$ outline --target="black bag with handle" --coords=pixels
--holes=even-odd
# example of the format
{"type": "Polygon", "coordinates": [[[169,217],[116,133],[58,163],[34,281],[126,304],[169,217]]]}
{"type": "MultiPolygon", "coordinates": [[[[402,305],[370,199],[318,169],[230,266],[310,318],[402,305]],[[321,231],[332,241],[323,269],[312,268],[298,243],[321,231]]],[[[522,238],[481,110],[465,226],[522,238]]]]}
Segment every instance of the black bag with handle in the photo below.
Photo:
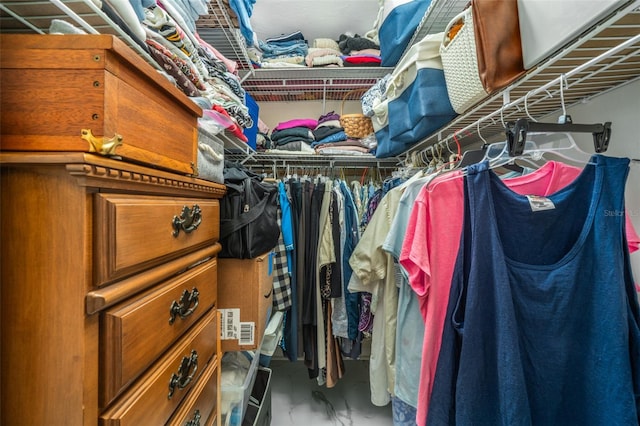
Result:
{"type": "Polygon", "coordinates": [[[279,193],[277,185],[262,182],[259,176],[252,173],[239,164],[233,163],[226,163],[224,172],[227,192],[221,201],[221,208],[220,215],[221,219],[220,240],[223,250],[217,255],[221,258],[235,258],[248,259],[257,257],[270,251],[277,245],[280,233],[280,229],[277,222],[277,214],[279,193]]]}

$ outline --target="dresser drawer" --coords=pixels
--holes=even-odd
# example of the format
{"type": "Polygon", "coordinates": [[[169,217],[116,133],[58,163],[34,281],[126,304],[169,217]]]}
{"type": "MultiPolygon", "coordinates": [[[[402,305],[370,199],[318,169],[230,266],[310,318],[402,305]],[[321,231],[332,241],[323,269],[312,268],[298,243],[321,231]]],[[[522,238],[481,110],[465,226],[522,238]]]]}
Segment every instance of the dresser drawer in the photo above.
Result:
{"type": "Polygon", "coordinates": [[[215,304],[217,292],[217,259],[214,258],[162,284],[160,288],[151,290],[132,302],[125,302],[103,312],[101,334],[103,385],[101,406],[106,406],[133,380],[158,358],[162,353],[215,304]]]}
{"type": "Polygon", "coordinates": [[[168,421],[187,394],[198,382],[202,374],[203,366],[210,362],[219,362],[215,356],[218,349],[219,326],[216,309],[211,309],[188,333],[179,343],[156,363],[138,380],[108,409],[100,417],[100,425],[119,426],[162,425],[168,421]],[[187,378],[192,376],[191,381],[187,378]]]}
{"type": "Polygon", "coordinates": [[[181,405],[167,425],[174,426],[183,426],[189,424],[196,424],[203,425],[211,423],[211,416],[216,416],[219,384],[218,383],[219,367],[218,358],[215,361],[209,364],[198,381],[198,382],[189,393],[181,405]]]}
{"type": "Polygon", "coordinates": [[[94,257],[96,285],[100,286],[160,264],[205,246],[213,244],[219,239],[219,201],[211,199],[174,198],[150,196],[110,194],[96,194],[94,199],[95,217],[94,230],[95,234],[94,257]]]}

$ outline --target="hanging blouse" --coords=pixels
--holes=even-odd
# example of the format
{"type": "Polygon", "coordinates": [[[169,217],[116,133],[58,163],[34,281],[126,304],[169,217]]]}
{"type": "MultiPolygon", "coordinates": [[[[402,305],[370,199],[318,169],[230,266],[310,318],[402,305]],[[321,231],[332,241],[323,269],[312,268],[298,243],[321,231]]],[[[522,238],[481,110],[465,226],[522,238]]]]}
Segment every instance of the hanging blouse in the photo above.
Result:
{"type": "MultiPolygon", "coordinates": [[[[411,286],[421,300],[420,307],[425,323],[425,332],[423,345],[417,413],[417,426],[424,426],[426,420],[430,396],[437,363],[454,265],[459,246],[463,215],[463,180],[460,176],[460,171],[454,171],[437,177],[422,189],[416,200],[407,226],[407,230],[400,257],[400,263],[408,273],[411,286]]],[[[505,184],[515,192],[523,194],[548,195],[570,184],[582,170],[560,162],[550,161],[531,174],[504,180],[505,184]]],[[[631,221],[627,220],[627,238],[630,250],[637,250],[640,240],[634,230],[631,221]]]]}
{"type": "Polygon", "coordinates": [[[565,188],[544,197],[525,196],[511,190],[483,162],[469,167],[466,179],[465,224],[452,282],[447,318],[427,420],[427,425],[477,425],[479,420],[486,425],[638,425],[640,389],[640,312],[631,273],[623,215],[609,215],[605,212],[624,212],[624,189],[630,160],[595,155],[577,179],[565,188]]]}

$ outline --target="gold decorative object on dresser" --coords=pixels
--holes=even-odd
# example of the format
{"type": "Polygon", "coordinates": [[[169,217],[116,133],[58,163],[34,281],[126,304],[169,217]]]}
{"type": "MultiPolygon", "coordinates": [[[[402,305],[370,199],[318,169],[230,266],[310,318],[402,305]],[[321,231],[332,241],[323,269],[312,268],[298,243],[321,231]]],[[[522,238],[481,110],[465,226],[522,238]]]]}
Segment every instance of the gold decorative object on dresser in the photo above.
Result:
{"type": "Polygon", "coordinates": [[[0,35],[1,134],[0,147],[0,269],[0,394],[0,424],[28,426],[123,425],[220,425],[219,403],[221,345],[217,297],[219,237],[219,199],[225,194],[225,186],[195,177],[198,107],[119,40],[109,36],[0,35]],[[73,97],[84,90],[86,97],[73,97]],[[97,67],[86,67],[93,60],[97,67]]]}

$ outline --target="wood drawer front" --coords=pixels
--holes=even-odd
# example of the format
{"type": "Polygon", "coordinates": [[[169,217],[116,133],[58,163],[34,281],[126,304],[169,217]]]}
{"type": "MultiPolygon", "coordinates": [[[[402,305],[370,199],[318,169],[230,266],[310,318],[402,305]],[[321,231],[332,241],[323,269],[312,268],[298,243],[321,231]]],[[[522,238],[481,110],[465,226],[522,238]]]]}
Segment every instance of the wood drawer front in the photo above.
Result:
{"type": "Polygon", "coordinates": [[[205,313],[215,304],[217,293],[217,259],[213,259],[180,275],[132,302],[125,302],[104,312],[102,320],[101,343],[103,364],[101,370],[105,375],[102,382],[104,387],[102,395],[101,406],[106,406],[132,381],[137,377],[150,365],[175,341],[205,313]],[[193,312],[182,318],[178,313],[181,305],[184,313],[193,312]],[[175,311],[172,316],[172,308],[176,304],[175,311]]]}
{"type": "Polygon", "coordinates": [[[219,369],[218,358],[215,362],[211,363],[188,395],[183,403],[171,419],[167,424],[171,426],[182,426],[193,420],[197,417],[199,418],[199,424],[210,424],[210,417],[217,415],[217,404],[219,386],[218,381],[219,369]]]}
{"type": "MultiPolygon", "coordinates": [[[[205,364],[213,362],[219,362],[216,355],[218,346],[219,328],[216,309],[212,309],[202,320],[198,322],[178,344],[164,356],[146,373],[137,381],[107,410],[100,417],[100,426],[122,426],[163,425],[168,421],[187,394],[200,379],[205,364]],[[192,380],[182,388],[176,387],[171,398],[168,398],[172,377],[180,371],[181,363],[191,355],[193,350],[197,352],[197,369],[192,380]]],[[[189,369],[188,374],[193,373],[193,369],[189,369]]]]}
{"type": "Polygon", "coordinates": [[[219,239],[219,201],[212,199],[173,198],[149,196],[109,194],[95,194],[95,248],[94,252],[95,268],[95,284],[100,286],[183,255],[204,246],[214,244],[219,239]],[[184,231],[179,225],[176,230],[173,223],[182,216],[188,219],[198,215],[183,215],[184,208],[200,210],[200,223],[196,229],[184,231]]]}

